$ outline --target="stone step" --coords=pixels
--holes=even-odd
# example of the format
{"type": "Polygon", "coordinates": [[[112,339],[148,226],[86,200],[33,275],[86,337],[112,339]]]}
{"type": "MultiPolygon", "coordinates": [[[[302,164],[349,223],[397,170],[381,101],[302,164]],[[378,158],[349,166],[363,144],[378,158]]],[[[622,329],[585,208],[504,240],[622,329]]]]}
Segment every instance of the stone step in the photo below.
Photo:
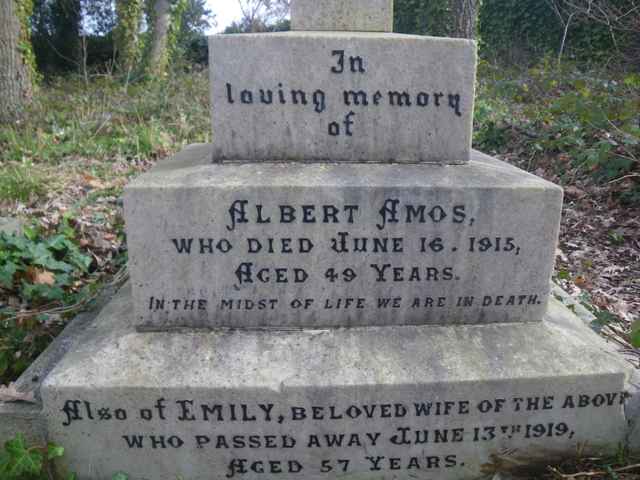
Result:
{"type": "Polygon", "coordinates": [[[215,330],[210,332],[138,333],[132,318],[131,290],[125,288],[87,329],[79,346],[65,356],[43,384],[42,395],[50,440],[65,446],[68,467],[83,480],[110,480],[115,471],[126,471],[132,480],[207,480],[231,478],[256,479],[417,478],[464,480],[502,471],[504,465],[545,463],[580,450],[584,455],[616,451],[628,428],[623,406],[630,367],[572,313],[553,299],[544,323],[448,327],[422,326],[290,331],[215,330]]]}

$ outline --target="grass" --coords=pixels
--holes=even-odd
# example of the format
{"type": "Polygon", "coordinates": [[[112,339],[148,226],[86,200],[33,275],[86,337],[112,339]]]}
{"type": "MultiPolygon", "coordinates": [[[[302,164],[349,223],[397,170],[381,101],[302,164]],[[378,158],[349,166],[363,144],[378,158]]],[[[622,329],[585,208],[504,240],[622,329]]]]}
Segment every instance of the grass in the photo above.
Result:
{"type": "Polygon", "coordinates": [[[104,170],[108,170],[108,162],[118,158],[126,158],[131,160],[150,159],[164,156],[188,143],[210,141],[210,122],[207,80],[205,72],[188,72],[174,75],[166,80],[126,86],[115,79],[107,77],[98,79],[88,85],[74,77],[61,78],[41,87],[25,121],[18,124],[0,127],[0,163],[17,162],[27,165],[56,165],[74,158],[89,158],[106,162],[104,170]]]}
{"type": "Polygon", "coordinates": [[[19,164],[11,163],[4,169],[0,178],[0,201],[15,201],[27,202],[30,198],[42,195],[46,189],[46,180],[34,168],[30,162],[19,164]]]}

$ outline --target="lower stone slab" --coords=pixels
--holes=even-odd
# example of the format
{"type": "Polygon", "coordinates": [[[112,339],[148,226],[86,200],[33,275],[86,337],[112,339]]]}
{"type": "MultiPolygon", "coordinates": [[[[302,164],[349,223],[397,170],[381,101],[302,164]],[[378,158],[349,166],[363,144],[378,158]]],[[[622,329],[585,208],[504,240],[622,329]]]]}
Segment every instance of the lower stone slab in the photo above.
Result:
{"type": "Polygon", "coordinates": [[[630,367],[566,308],[553,299],[543,323],[445,327],[433,326],[380,327],[324,330],[222,330],[174,333],[138,333],[133,322],[129,288],[118,295],[86,332],[78,347],[66,355],[46,380],[41,390],[50,439],[65,446],[69,470],[77,472],[81,480],[108,480],[117,471],[127,472],[132,480],[295,479],[472,479],[503,471],[504,466],[574,454],[580,444],[584,452],[614,451],[625,438],[627,427],[624,406],[630,367]]]}

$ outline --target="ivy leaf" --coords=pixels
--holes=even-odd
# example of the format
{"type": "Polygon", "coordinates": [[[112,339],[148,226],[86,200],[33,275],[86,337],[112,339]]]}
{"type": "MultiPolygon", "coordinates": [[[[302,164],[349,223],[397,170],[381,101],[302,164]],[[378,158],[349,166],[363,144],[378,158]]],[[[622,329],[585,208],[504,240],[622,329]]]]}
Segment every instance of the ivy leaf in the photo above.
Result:
{"type": "Polygon", "coordinates": [[[67,249],[67,242],[66,238],[62,235],[58,235],[48,239],[47,244],[48,248],[53,250],[59,252],[63,251],[67,249]]]}
{"type": "Polygon", "coordinates": [[[0,451],[0,478],[5,478],[8,476],[8,472],[11,464],[11,459],[9,455],[6,451],[0,451]]]}
{"type": "Polygon", "coordinates": [[[27,250],[27,246],[28,244],[27,240],[23,237],[15,235],[10,235],[2,234],[1,238],[2,242],[7,244],[8,247],[12,247],[16,250],[21,251],[27,250]]]}
{"type": "Polygon", "coordinates": [[[64,297],[64,291],[60,287],[37,284],[28,284],[23,282],[22,295],[28,300],[39,300],[51,301],[62,300],[64,297]]]}
{"type": "Polygon", "coordinates": [[[91,257],[84,255],[76,249],[69,252],[69,261],[74,265],[84,272],[87,272],[93,261],[91,257]]]}
{"type": "Polygon", "coordinates": [[[12,289],[13,285],[13,278],[17,270],[17,266],[13,262],[9,262],[0,267],[0,286],[1,286],[7,289],[12,289]]]}
{"type": "Polygon", "coordinates": [[[5,450],[9,457],[8,463],[5,468],[9,478],[19,478],[24,475],[37,475],[42,472],[43,464],[43,457],[42,453],[36,450],[31,450],[27,447],[25,438],[22,434],[18,434],[15,438],[9,441],[5,445],[5,450]]]}
{"type": "Polygon", "coordinates": [[[50,443],[49,442],[47,449],[47,458],[48,460],[52,460],[56,458],[59,458],[63,456],[65,451],[64,447],[50,443]]]}
{"type": "Polygon", "coordinates": [[[630,334],[631,340],[631,344],[636,348],[640,348],[640,320],[633,322],[630,334]]]}

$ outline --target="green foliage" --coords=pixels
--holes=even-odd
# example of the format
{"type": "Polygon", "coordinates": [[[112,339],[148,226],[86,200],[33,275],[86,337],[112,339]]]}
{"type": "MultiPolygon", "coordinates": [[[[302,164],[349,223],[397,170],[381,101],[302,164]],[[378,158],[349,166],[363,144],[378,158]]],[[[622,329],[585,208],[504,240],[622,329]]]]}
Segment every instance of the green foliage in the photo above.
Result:
{"type": "Polygon", "coordinates": [[[32,28],[32,41],[40,72],[47,74],[78,70],[81,56],[80,35],[82,28],[82,0],[35,0],[34,14],[31,20],[32,28]]]}
{"type": "Polygon", "coordinates": [[[19,201],[26,202],[32,197],[44,193],[45,181],[33,168],[33,165],[29,162],[15,164],[10,164],[3,168],[0,178],[0,200],[9,201],[19,201]]]}
{"type": "MultiPolygon", "coordinates": [[[[0,451],[0,477],[4,480],[48,480],[52,478],[52,462],[57,459],[63,457],[64,453],[64,448],[51,443],[44,447],[34,447],[28,445],[25,438],[21,433],[14,438],[5,443],[4,450],[0,451]]],[[[67,480],[72,480],[76,477],[72,476],[67,477],[67,480]]]]}
{"type": "Polygon", "coordinates": [[[39,231],[27,227],[23,235],[8,235],[0,232],[0,288],[11,297],[15,299],[15,306],[0,306],[0,383],[16,378],[48,344],[52,334],[62,327],[60,323],[45,315],[19,316],[19,305],[27,304],[32,306],[56,304],[73,304],[86,292],[76,288],[77,280],[88,274],[92,263],[92,258],[82,253],[75,242],[73,230],[69,225],[69,217],[61,225],[59,234],[44,238],[39,231]]]}
{"type": "Polygon", "coordinates": [[[451,14],[448,0],[395,0],[394,9],[394,31],[401,33],[425,35],[438,36],[446,36],[450,33],[452,22],[451,14]]]}
{"type": "Polygon", "coordinates": [[[635,322],[632,326],[631,333],[631,344],[636,348],[640,348],[640,320],[635,322]]]}
{"type": "MultiPolygon", "coordinates": [[[[125,92],[119,80],[107,78],[86,85],[77,79],[67,78],[50,85],[45,85],[31,112],[20,125],[0,125],[0,163],[7,165],[0,176],[0,195],[12,198],[32,196],[43,188],[45,174],[48,190],[55,190],[64,179],[57,177],[70,174],[68,164],[76,164],[78,158],[91,158],[91,173],[95,181],[107,183],[114,175],[113,168],[114,162],[123,167],[130,163],[129,169],[116,175],[121,178],[136,172],[156,158],[166,156],[187,144],[210,141],[210,117],[208,99],[208,80],[205,72],[180,72],[160,81],[134,84],[125,92]],[[16,164],[21,176],[9,174],[16,164]],[[69,162],[64,170],[55,166],[69,162]]],[[[75,209],[71,209],[56,231],[47,232],[27,230],[23,236],[3,236],[0,240],[0,273],[2,294],[0,304],[0,384],[12,381],[24,371],[64,326],[66,320],[76,313],[100,286],[102,276],[90,271],[94,268],[76,236],[75,209]]],[[[95,203],[103,196],[120,196],[121,188],[115,186],[105,189],[95,188],[82,201],[86,204],[95,203]]],[[[123,225],[112,223],[112,230],[121,231],[123,225]]],[[[116,260],[112,259],[108,263],[117,270],[116,260]]]]}
{"type": "Polygon", "coordinates": [[[17,14],[21,27],[19,47],[24,61],[28,68],[31,78],[34,83],[38,81],[39,77],[36,67],[36,61],[31,42],[31,37],[30,20],[33,13],[34,5],[33,0],[13,0],[15,5],[17,14]]]}
{"type": "Polygon", "coordinates": [[[155,0],[147,0],[146,9],[146,19],[151,28],[146,34],[147,41],[145,57],[146,61],[145,73],[154,79],[166,76],[170,65],[176,63],[183,54],[179,47],[179,37],[181,32],[183,17],[189,6],[188,0],[172,0],[170,3],[170,18],[165,47],[161,54],[160,58],[152,59],[149,54],[152,48],[152,39],[154,35],[154,29],[156,21],[155,14],[155,0]]]}
{"type": "Polygon", "coordinates": [[[184,53],[180,48],[179,42],[182,29],[182,23],[190,5],[189,0],[176,0],[172,8],[171,21],[168,34],[167,53],[169,60],[176,60],[184,53]]]}
{"type": "Polygon", "coordinates": [[[192,64],[206,64],[208,59],[206,31],[211,27],[211,22],[213,18],[212,12],[207,7],[206,0],[186,0],[186,5],[180,21],[180,29],[176,29],[177,33],[176,46],[176,55],[181,55],[184,60],[192,64]]]}
{"type": "MultiPolygon", "coordinates": [[[[596,181],[609,182],[634,173],[640,168],[640,92],[638,75],[616,75],[600,70],[581,70],[576,64],[567,64],[558,69],[554,60],[546,58],[537,65],[525,70],[511,70],[481,62],[479,73],[480,79],[478,105],[475,118],[476,126],[475,142],[479,148],[494,151],[522,149],[533,159],[551,156],[558,158],[555,167],[560,177],[570,170],[577,174],[591,175],[596,181]]],[[[640,185],[626,189],[621,185],[619,192],[622,199],[629,202],[640,201],[640,185]]]]}
{"type": "Polygon", "coordinates": [[[118,21],[118,25],[115,31],[116,47],[119,57],[121,68],[125,75],[129,75],[140,61],[142,52],[142,47],[139,36],[139,31],[144,9],[144,0],[116,0],[116,9],[118,21]]]}
{"type": "MultiPolygon", "coordinates": [[[[567,19],[567,14],[561,19],[548,1],[537,0],[483,0],[479,16],[479,32],[481,40],[481,52],[484,57],[496,60],[509,61],[515,63],[529,62],[550,53],[557,55],[560,49],[564,33],[564,23],[567,19]]],[[[608,58],[614,45],[610,32],[604,25],[578,17],[573,17],[569,28],[566,47],[575,58],[590,59],[608,58]]]]}

